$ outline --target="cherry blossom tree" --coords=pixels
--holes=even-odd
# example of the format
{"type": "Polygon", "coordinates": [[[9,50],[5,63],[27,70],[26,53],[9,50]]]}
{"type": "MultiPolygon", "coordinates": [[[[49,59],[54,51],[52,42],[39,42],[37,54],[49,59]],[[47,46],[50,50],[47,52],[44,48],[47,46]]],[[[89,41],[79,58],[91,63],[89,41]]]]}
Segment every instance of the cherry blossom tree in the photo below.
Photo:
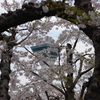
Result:
{"type": "MultiPolygon", "coordinates": [[[[90,50],[87,50],[84,54],[79,54],[78,52],[77,53],[74,53],[75,51],[76,44],[77,44],[78,40],[82,40],[82,38],[84,36],[84,34],[81,35],[80,33],[81,33],[78,29],[73,26],[71,26],[72,24],[68,22],[66,25],[66,21],[65,20],[57,19],[56,20],[59,20],[56,24],[54,22],[50,22],[50,19],[52,20],[51,18],[48,19],[47,18],[40,21],[36,21],[29,25],[28,23],[29,29],[32,29],[32,26],[35,25],[34,30],[37,30],[32,32],[29,37],[27,37],[27,40],[25,40],[26,38],[25,38],[25,32],[22,32],[22,29],[21,29],[21,34],[20,31],[18,33],[17,35],[21,35],[21,44],[18,43],[19,45],[15,47],[13,50],[13,57],[12,57],[12,60],[14,64],[14,71],[13,74],[12,73],[10,75],[13,75],[11,79],[11,87],[10,87],[10,94],[12,98],[12,100],[14,99],[17,100],[17,99],[27,99],[28,97],[29,99],[36,99],[36,98],[46,99],[57,98],[57,99],[64,99],[65,97],[67,99],[76,99],[74,97],[76,95],[77,97],[80,93],[78,94],[78,91],[75,92],[72,90],[75,89],[76,83],[77,85],[79,84],[79,79],[83,80],[83,78],[87,79],[87,77],[86,78],[85,77],[80,78],[83,74],[87,73],[87,76],[90,77],[90,75],[88,75],[90,72],[89,73],[87,73],[89,71],[92,69],[94,64],[92,63],[89,66],[88,63],[90,61],[91,62],[91,60],[88,60],[91,59],[91,57],[89,59],[87,57],[85,58],[85,56],[88,56],[88,52],[90,52],[90,50]],[[55,65],[48,64],[48,62],[49,58],[46,58],[41,55],[43,51],[39,53],[39,52],[38,53],[31,52],[29,48],[31,47],[31,45],[38,45],[42,43],[45,43],[48,42],[54,45],[55,48],[54,51],[58,51],[58,49],[62,48],[64,50],[64,52],[62,51],[62,53],[61,52],[58,58],[55,65]],[[63,28],[68,25],[67,24],[70,26],[69,28],[66,29],[66,30],[64,29],[64,31],[62,31],[62,34],[60,34],[58,40],[53,40],[51,37],[48,36],[46,36],[47,32],[46,30],[43,30],[45,26],[46,27],[48,25],[49,22],[49,30],[51,29],[50,26],[51,25],[51,27],[55,25],[58,25],[57,28],[61,23],[63,23],[63,28]],[[29,82],[28,81],[26,85],[22,85],[21,83],[20,85],[17,85],[18,83],[19,82],[18,77],[16,77],[16,74],[21,76],[24,74],[24,76],[28,78],[29,82]],[[70,44],[67,43],[70,42],[71,40],[74,41],[75,43],[73,43],[72,49],[70,48],[70,44]],[[40,67],[40,66],[38,62],[42,61],[46,67],[43,66],[40,67]],[[78,70],[78,67],[75,67],[79,63],[81,59],[83,62],[82,63],[80,63],[80,66],[78,70]],[[72,27],[73,28],[73,31],[70,33],[70,27],[72,27]],[[87,67],[84,66],[82,66],[83,63],[84,62],[84,64],[87,63],[87,67]],[[74,58],[72,58],[72,55],[75,56],[75,59],[74,58]],[[82,69],[85,68],[85,70],[82,72],[82,69]],[[73,76],[73,74],[76,74],[76,77],[73,76]],[[34,92],[30,91],[32,89],[34,90],[34,92]],[[21,48],[22,50],[19,50],[18,48],[21,48]],[[26,92],[26,89],[28,89],[28,91],[26,92]],[[22,39],[23,36],[25,39],[22,39]],[[38,34],[36,34],[38,30],[38,34]],[[25,57],[29,57],[25,59],[25,57]],[[18,90],[22,88],[22,90],[18,90]],[[22,49],[23,47],[25,50],[22,49]],[[69,89],[70,91],[66,90],[69,89]],[[40,29],[40,26],[41,26],[41,29],[40,29]],[[66,32],[69,32],[66,34],[66,32]],[[26,94],[29,94],[29,95],[26,95],[26,94]],[[49,20],[48,22],[47,20],[49,20]],[[19,89],[18,87],[20,87],[19,89]],[[52,92],[50,92],[51,90],[52,92]],[[42,95],[44,95],[44,97],[42,95]],[[73,32],[76,31],[76,32],[73,32]],[[24,60],[23,57],[24,57],[24,60]],[[83,61],[84,58],[84,61],[83,61]],[[16,91],[16,94],[15,91],[16,91]],[[60,22],[60,24],[59,23],[60,22]],[[42,93],[41,92],[42,91],[42,93]]],[[[23,27],[24,28],[24,31],[25,31],[25,26],[23,27]]],[[[86,82],[86,81],[81,81],[81,82],[86,82]]],[[[17,37],[18,37],[19,40],[19,36],[16,37],[17,40],[17,37]]],[[[89,53],[92,56],[92,54],[89,53]]],[[[45,54],[45,51],[44,51],[45,54]]],[[[88,40],[88,38],[87,39],[88,40]]],[[[84,40],[83,41],[84,42],[84,40]]]]}
{"type": "Polygon", "coordinates": [[[95,100],[93,99],[100,100],[99,93],[99,75],[100,77],[99,68],[100,64],[99,63],[99,47],[100,49],[99,38],[100,25],[99,21],[100,17],[99,10],[99,0],[96,1],[92,0],[75,0],[73,5],[72,0],[68,0],[68,4],[64,1],[42,1],[41,3],[34,1],[27,2],[24,0],[22,6],[17,3],[14,0],[12,5],[5,0],[2,5],[8,12],[1,14],[0,19],[0,29],[1,35],[0,33],[1,47],[1,59],[0,68],[1,72],[0,83],[0,100],[10,100],[11,97],[14,100],[34,100],[32,99],[40,100],[44,99],[51,100],[51,99],[58,100],[75,100],[75,92],[78,93],[79,90],[75,91],[75,85],[83,81],[81,81],[85,76],[81,77],[82,75],[87,73],[90,74],[89,77],[92,76],[87,83],[84,79],[80,95],[78,99],[91,100],[95,100]],[[63,48],[62,51],[65,50],[65,52],[59,52],[59,56],[55,65],[50,65],[45,61],[49,59],[47,59],[41,55],[41,52],[36,54],[28,49],[31,45],[36,45],[47,42],[47,40],[54,45],[55,49],[53,50],[59,50],[60,47],[63,48]],[[92,44],[95,50],[95,64],[94,61],[94,56],[88,53],[92,49],[88,49],[84,54],[81,54],[74,52],[78,40],[86,42],[89,44],[92,42],[92,44]],[[60,26],[65,27],[65,29],[59,37],[57,41],[46,35],[51,30],[53,26],[59,27],[60,26]],[[30,80],[26,85],[18,84],[20,80],[18,80],[18,76],[24,75],[30,80]],[[38,62],[40,60],[46,64],[47,68],[45,69],[41,67],[38,62]],[[62,18],[62,19],[57,18],[56,21],[50,21],[51,17],[49,16],[56,16],[62,18]],[[78,61],[79,70],[77,67],[78,73],[76,70],[76,77],[73,76],[75,68],[78,61]],[[46,18],[41,21],[37,21],[45,16],[49,18],[46,18]],[[74,40],[73,45],[67,43],[72,40],[74,40]],[[74,28],[76,24],[80,28],[74,28]],[[15,8],[19,6],[19,10],[15,8]],[[8,89],[10,93],[10,97],[8,93],[8,89]],[[94,68],[94,71],[89,71],[94,68]],[[87,39],[85,35],[89,36],[87,39]],[[86,87],[87,89],[86,94],[85,91],[86,87]],[[11,68],[11,63],[12,65],[12,71],[11,68]],[[85,70],[82,69],[83,66],[85,70]],[[88,66],[87,69],[85,66],[88,66]]]}

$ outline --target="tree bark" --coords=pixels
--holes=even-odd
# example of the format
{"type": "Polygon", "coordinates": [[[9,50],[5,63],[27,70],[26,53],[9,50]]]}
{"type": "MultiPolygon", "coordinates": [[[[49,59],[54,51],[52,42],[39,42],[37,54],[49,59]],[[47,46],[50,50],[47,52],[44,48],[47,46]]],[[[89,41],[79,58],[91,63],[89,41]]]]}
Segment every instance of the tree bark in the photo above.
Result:
{"type": "Polygon", "coordinates": [[[2,51],[1,58],[0,69],[1,73],[0,78],[0,100],[10,100],[10,96],[8,92],[9,88],[9,86],[10,76],[9,76],[11,72],[10,64],[11,64],[12,50],[15,45],[16,45],[15,42],[12,41],[16,39],[15,38],[16,33],[14,29],[11,30],[12,36],[7,37],[7,36],[2,37],[7,41],[5,41],[6,43],[4,50],[2,51]]]}
{"type": "Polygon", "coordinates": [[[66,92],[65,93],[65,100],[75,100],[74,95],[75,94],[71,88],[68,88],[66,92]]]}
{"type": "MultiPolygon", "coordinates": [[[[92,76],[89,80],[87,87],[87,91],[85,95],[84,100],[100,100],[100,93],[99,95],[100,91],[100,28],[89,26],[88,26],[84,29],[82,29],[85,34],[92,40],[95,52],[95,63],[94,72],[92,76]]],[[[93,11],[92,5],[90,1],[91,0],[75,0],[75,5],[82,10],[84,10],[87,14],[89,11],[93,11]]]]}
{"type": "MultiPolygon", "coordinates": [[[[71,71],[71,73],[67,75],[67,79],[65,83],[66,88],[65,95],[65,100],[75,100],[74,95],[75,94],[72,87],[73,83],[73,73],[71,71]]],[[[72,46],[72,45],[68,43],[67,46],[66,50],[67,58],[67,65],[71,67],[72,67],[73,70],[72,60],[73,58],[73,53],[71,52],[72,46]]]]}
{"type": "MultiPolygon", "coordinates": [[[[43,11],[43,6],[47,5],[46,4],[42,5],[38,8],[34,7],[33,5],[27,4],[22,5],[22,8],[20,9],[16,9],[16,11],[10,11],[7,13],[5,13],[1,14],[0,19],[0,33],[5,31],[11,27],[16,27],[18,25],[23,24],[27,22],[43,18],[45,16],[52,16],[56,15],[58,11],[64,11],[65,10],[65,6],[63,2],[62,5],[63,3],[63,7],[59,7],[59,5],[57,5],[56,1],[54,5],[55,6],[54,9],[50,10],[46,13],[43,11]]],[[[50,5],[53,5],[52,1],[50,5]]],[[[48,9],[51,9],[49,7],[48,5],[48,9]]]]}
{"type": "Polygon", "coordinates": [[[9,87],[9,83],[10,79],[9,75],[11,72],[10,68],[11,58],[11,54],[10,50],[4,50],[6,51],[2,51],[1,60],[0,68],[1,72],[0,81],[0,100],[10,100],[10,97],[8,93],[9,87]]]}
{"type": "Polygon", "coordinates": [[[93,44],[95,51],[95,64],[93,76],[89,79],[87,90],[87,92],[85,96],[84,100],[100,100],[100,29],[98,28],[97,28],[93,30],[91,34],[93,34],[92,37],[93,44]]]}
{"type": "Polygon", "coordinates": [[[92,5],[90,1],[92,0],[75,0],[75,6],[79,8],[87,13],[90,11],[93,11],[92,5]]]}

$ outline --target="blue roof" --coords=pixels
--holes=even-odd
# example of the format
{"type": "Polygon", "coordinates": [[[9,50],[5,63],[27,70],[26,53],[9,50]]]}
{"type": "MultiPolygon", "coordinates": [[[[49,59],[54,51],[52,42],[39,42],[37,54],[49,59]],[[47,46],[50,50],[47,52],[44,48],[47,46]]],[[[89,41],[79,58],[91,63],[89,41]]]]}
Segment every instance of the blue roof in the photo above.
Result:
{"type": "MultiPolygon", "coordinates": [[[[44,44],[39,45],[35,46],[32,46],[31,48],[33,52],[38,52],[44,50],[42,49],[53,48],[52,46],[51,48],[51,44],[46,43],[44,44]]],[[[50,51],[48,54],[48,50],[47,53],[43,53],[43,56],[48,57],[49,54],[50,57],[51,58],[56,58],[58,56],[58,52],[50,51]]]]}

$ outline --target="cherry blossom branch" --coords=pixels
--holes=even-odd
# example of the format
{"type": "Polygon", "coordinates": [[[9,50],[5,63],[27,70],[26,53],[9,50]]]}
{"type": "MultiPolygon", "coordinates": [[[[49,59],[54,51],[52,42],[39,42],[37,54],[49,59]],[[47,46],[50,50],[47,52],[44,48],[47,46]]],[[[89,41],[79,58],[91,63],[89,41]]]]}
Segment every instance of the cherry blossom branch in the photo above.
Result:
{"type": "Polygon", "coordinates": [[[15,44],[17,45],[21,44],[23,42],[29,37],[32,32],[30,32],[25,38],[17,43],[15,44]]]}
{"type": "MultiPolygon", "coordinates": [[[[31,73],[38,77],[49,85],[51,86],[63,94],[64,94],[63,90],[62,90],[56,86],[47,82],[48,81],[44,79],[36,73],[32,71],[30,71],[31,73]]],[[[21,65],[25,67],[24,63],[23,65],[20,61],[18,61],[21,65]]],[[[24,70],[24,69],[23,68],[23,70],[24,70]]]]}
{"type": "Polygon", "coordinates": [[[32,5],[28,4],[25,5],[23,5],[21,9],[16,9],[16,11],[10,11],[7,13],[5,13],[1,14],[0,19],[0,33],[4,31],[5,31],[11,27],[16,27],[18,25],[31,21],[43,18],[45,16],[51,16],[56,15],[57,11],[62,10],[64,9],[60,8],[60,9],[57,8],[51,11],[49,11],[45,13],[43,8],[44,6],[44,4],[42,8],[42,4],[40,7],[36,7],[32,5]]]}
{"type": "Polygon", "coordinates": [[[32,71],[29,72],[31,72],[36,76],[38,77],[51,86],[63,94],[64,94],[63,90],[62,90],[56,86],[52,84],[48,83],[49,82],[45,79],[44,79],[36,73],[32,71]]]}
{"type": "Polygon", "coordinates": [[[92,69],[94,68],[92,67],[90,68],[85,71],[81,72],[82,68],[83,61],[81,60],[80,64],[80,68],[79,69],[78,74],[74,82],[73,83],[72,88],[74,88],[80,77],[91,70],[92,69]]]}
{"type": "Polygon", "coordinates": [[[81,59],[80,63],[80,67],[78,73],[78,74],[71,87],[73,89],[81,76],[80,74],[82,69],[83,61],[81,59]]]}
{"type": "Polygon", "coordinates": [[[6,1],[8,0],[5,0],[5,4],[7,7],[7,11],[11,11],[11,9],[8,2],[6,1]]]}
{"type": "MultiPolygon", "coordinates": [[[[79,58],[77,59],[72,63],[75,63],[81,59],[79,58]]],[[[92,55],[90,54],[86,54],[82,55],[82,57],[89,55],[92,55]]]]}
{"type": "MultiPolygon", "coordinates": [[[[21,9],[16,9],[16,11],[10,11],[7,13],[5,13],[1,14],[0,19],[0,33],[4,31],[5,31],[11,27],[16,27],[18,25],[31,21],[43,18],[45,16],[53,16],[57,15],[57,16],[67,20],[67,19],[72,22],[76,24],[73,20],[75,19],[77,20],[76,11],[75,13],[75,17],[74,15],[70,15],[70,18],[69,15],[66,13],[65,12],[67,8],[66,3],[59,2],[62,3],[60,4],[64,6],[60,7],[59,8],[58,2],[54,2],[54,3],[52,2],[50,3],[51,7],[46,5],[46,3],[48,4],[48,2],[45,2],[43,5],[42,3],[38,4],[40,3],[36,4],[41,6],[38,6],[30,5],[30,3],[26,4],[23,4],[21,9]],[[59,15],[58,13],[59,11],[59,15]],[[71,18],[72,20],[70,20],[71,18]],[[47,10],[48,9],[50,10],[47,10]]],[[[69,10],[69,5],[68,8],[69,10]]]]}

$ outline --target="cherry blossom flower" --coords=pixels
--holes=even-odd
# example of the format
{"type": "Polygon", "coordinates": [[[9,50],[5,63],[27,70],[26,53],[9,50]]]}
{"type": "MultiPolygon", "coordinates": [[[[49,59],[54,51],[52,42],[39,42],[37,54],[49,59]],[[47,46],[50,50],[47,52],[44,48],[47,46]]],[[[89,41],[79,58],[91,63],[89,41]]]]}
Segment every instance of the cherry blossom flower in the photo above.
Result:
{"type": "Polygon", "coordinates": [[[42,8],[44,12],[45,13],[46,13],[50,10],[49,9],[46,5],[42,7],[42,8]]]}

